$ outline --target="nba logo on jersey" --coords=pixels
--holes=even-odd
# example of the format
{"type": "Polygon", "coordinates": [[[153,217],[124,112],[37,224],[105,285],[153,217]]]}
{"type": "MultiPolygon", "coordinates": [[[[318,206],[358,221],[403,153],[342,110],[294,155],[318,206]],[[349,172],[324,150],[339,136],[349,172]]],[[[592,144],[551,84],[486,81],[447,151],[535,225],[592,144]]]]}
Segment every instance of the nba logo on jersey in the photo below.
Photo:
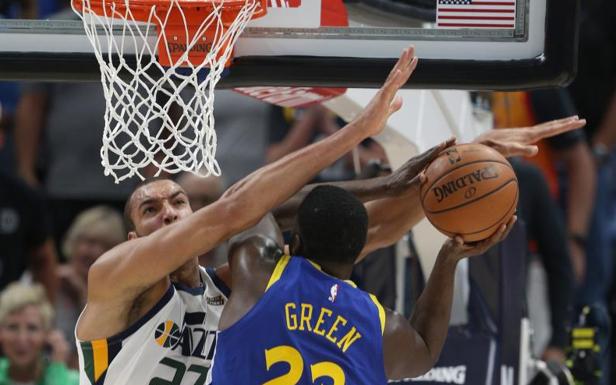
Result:
{"type": "Polygon", "coordinates": [[[330,291],[330,295],[328,298],[329,301],[333,303],[333,301],[334,303],[338,293],[338,288],[339,288],[338,284],[334,284],[331,288],[330,291]]]}
{"type": "Polygon", "coordinates": [[[301,6],[301,0],[268,0],[268,7],[271,8],[296,8],[301,6]]]}

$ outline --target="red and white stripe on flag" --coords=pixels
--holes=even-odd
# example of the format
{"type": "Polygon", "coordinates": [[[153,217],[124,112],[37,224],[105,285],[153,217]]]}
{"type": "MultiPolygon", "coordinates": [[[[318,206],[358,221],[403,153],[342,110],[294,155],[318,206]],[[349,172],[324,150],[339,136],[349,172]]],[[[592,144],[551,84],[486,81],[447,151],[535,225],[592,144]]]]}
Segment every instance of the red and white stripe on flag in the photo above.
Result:
{"type": "Polygon", "coordinates": [[[268,0],[268,7],[271,8],[293,8],[300,7],[301,5],[301,0],[268,0]]]}
{"type": "Polygon", "coordinates": [[[437,27],[442,28],[481,28],[504,29],[511,29],[515,28],[516,13],[516,0],[437,0],[437,27]]]}

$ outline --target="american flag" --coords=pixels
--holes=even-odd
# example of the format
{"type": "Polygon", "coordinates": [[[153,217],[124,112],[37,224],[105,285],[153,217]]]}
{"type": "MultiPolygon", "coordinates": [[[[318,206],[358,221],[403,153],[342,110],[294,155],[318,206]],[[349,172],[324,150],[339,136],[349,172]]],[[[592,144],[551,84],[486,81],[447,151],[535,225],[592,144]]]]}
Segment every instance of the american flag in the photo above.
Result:
{"type": "Polygon", "coordinates": [[[437,27],[448,28],[482,28],[511,29],[515,28],[516,8],[516,0],[438,0],[437,5],[437,27]]]}
{"type": "Polygon", "coordinates": [[[293,8],[300,7],[301,5],[301,0],[268,0],[266,5],[270,8],[293,8]]]}

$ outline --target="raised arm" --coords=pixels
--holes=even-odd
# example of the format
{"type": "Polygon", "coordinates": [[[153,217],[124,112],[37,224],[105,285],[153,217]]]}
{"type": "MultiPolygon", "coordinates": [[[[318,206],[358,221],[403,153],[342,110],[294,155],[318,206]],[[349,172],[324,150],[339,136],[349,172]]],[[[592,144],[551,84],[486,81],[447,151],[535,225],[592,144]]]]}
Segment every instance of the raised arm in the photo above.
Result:
{"type": "Polygon", "coordinates": [[[266,213],[286,200],[322,169],[336,160],[366,138],[380,133],[388,117],[401,107],[402,101],[396,97],[397,90],[406,83],[417,63],[413,48],[405,50],[381,89],[358,118],[330,137],[283,158],[256,171],[230,188],[218,201],[177,222],[162,228],[149,235],[128,241],[114,248],[101,257],[90,270],[91,282],[114,282],[113,286],[96,292],[108,296],[113,296],[127,289],[139,289],[151,286],[196,256],[204,253],[223,240],[257,223],[266,213]]]}
{"type": "Polygon", "coordinates": [[[409,321],[402,316],[389,310],[386,313],[386,322],[383,340],[383,346],[386,372],[389,379],[396,379],[417,377],[431,369],[437,361],[447,336],[453,296],[453,288],[456,265],[461,259],[471,256],[482,254],[497,243],[505,239],[517,218],[513,217],[507,225],[503,225],[497,233],[487,240],[471,245],[464,244],[460,237],[448,240],[443,246],[438,256],[433,270],[422,294],[419,298],[409,321]]]}

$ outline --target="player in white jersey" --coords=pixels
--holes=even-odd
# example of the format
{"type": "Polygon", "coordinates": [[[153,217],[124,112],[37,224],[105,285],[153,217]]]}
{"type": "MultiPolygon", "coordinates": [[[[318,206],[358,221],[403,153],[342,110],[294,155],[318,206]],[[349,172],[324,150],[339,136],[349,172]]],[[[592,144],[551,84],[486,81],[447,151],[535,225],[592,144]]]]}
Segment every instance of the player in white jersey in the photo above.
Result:
{"type": "Polygon", "coordinates": [[[218,320],[229,293],[225,286],[220,287],[215,283],[218,279],[213,270],[200,269],[202,286],[192,288],[176,283],[170,285],[160,300],[143,316],[135,323],[121,332],[107,338],[90,341],[78,341],[80,365],[80,384],[188,384],[203,385],[209,369],[209,364],[214,352],[218,320]]]}
{"type": "MultiPolygon", "coordinates": [[[[416,65],[413,49],[406,49],[377,95],[357,119],[330,137],[286,157],[255,172],[229,189],[220,200],[192,214],[185,192],[173,181],[164,179],[148,181],[137,188],[128,200],[126,213],[131,225],[129,240],[107,252],[93,265],[89,272],[88,301],[76,327],[80,358],[81,384],[102,385],[199,385],[204,383],[215,343],[215,334],[222,305],[226,302],[227,290],[222,282],[228,277],[228,270],[208,271],[198,268],[198,257],[219,243],[257,223],[265,214],[285,201],[319,171],[349,151],[365,138],[379,133],[388,117],[400,108],[401,102],[394,94],[407,80],[416,65]]],[[[417,200],[406,196],[389,202],[382,200],[369,208],[369,214],[384,213],[379,205],[395,204],[397,209],[387,211],[399,215],[378,218],[384,223],[397,220],[397,231],[404,231],[416,221],[417,215],[400,215],[410,212],[422,212],[417,200]]],[[[400,174],[399,185],[417,192],[417,178],[413,178],[442,147],[437,147],[400,174]]],[[[507,149],[507,141],[502,139],[494,145],[507,149]]],[[[518,141],[512,148],[519,153],[523,150],[518,141]]],[[[382,226],[381,230],[395,235],[391,228],[382,226]]],[[[380,246],[379,242],[369,242],[372,249],[380,246]]]]}
{"type": "Polygon", "coordinates": [[[267,213],[287,200],[322,169],[351,150],[363,140],[381,132],[388,117],[401,107],[401,99],[395,97],[397,90],[406,83],[417,62],[413,48],[405,50],[382,88],[358,118],[333,135],[256,171],[229,189],[218,201],[193,213],[183,190],[171,180],[148,181],[136,189],[127,202],[128,217],[134,226],[129,233],[129,240],[115,247],[99,258],[89,271],[87,304],[76,326],[76,335],[80,351],[81,385],[104,385],[186,385],[201,384],[205,381],[208,363],[207,344],[213,345],[214,334],[203,326],[210,325],[213,330],[218,320],[217,303],[223,304],[224,294],[214,285],[215,275],[210,275],[197,268],[199,256],[226,239],[254,225],[267,213]],[[184,285],[173,285],[171,277],[184,285]]]}

